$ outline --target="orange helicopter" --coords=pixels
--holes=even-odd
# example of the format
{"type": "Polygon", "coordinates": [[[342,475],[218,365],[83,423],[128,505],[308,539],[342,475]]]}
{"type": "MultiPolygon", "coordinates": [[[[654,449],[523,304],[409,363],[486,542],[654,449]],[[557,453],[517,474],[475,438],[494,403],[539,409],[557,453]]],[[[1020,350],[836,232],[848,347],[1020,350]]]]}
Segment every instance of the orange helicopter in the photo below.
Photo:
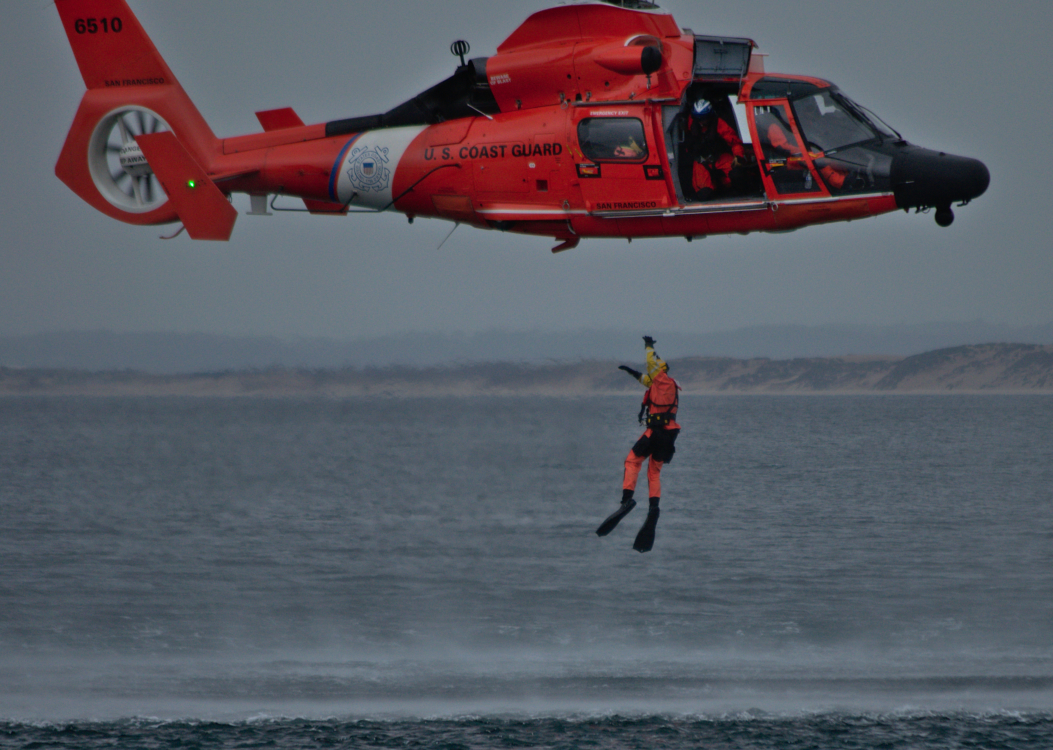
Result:
{"type": "Polygon", "coordinates": [[[489,58],[465,59],[470,47],[460,40],[450,48],[461,62],[452,76],[385,113],[306,126],[291,108],[257,112],[263,133],[217,139],[168,67],[124,0],[55,0],[87,88],[56,166],[56,175],[84,200],[107,215],[133,225],[180,223],[194,240],[228,240],[237,217],[231,194],[250,195],[250,216],[292,210],[323,214],[394,211],[493,229],[555,238],[555,252],[575,247],[583,237],[702,237],[714,234],[789,231],[807,225],[864,218],[900,209],[935,210],[936,223],[947,227],[953,220],[952,204],[963,205],[985,192],[991,177],[982,161],[916,147],[825,79],[768,73],[752,39],[698,35],[680,28],[671,15],[646,0],[584,0],[533,13],[489,58]]]}

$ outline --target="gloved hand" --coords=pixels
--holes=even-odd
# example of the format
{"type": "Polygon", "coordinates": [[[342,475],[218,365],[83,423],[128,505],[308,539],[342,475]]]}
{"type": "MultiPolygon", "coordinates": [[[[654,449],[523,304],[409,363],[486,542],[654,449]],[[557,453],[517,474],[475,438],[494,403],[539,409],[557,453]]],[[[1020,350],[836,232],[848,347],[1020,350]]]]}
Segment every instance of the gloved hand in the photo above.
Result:
{"type": "Polygon", "coordinates": [[[638,422],[642,425],[645,421],[646,417],[648,408],[647,404],[643,404],[638,414],[638,422]]]}
{"type": "Polygon", "coordinates": [[[633,369],[623,365],[617,368],[626,372],[638,380],[641,377],[642,373],[633,369]]]}
{"type": "Polygon", "coordinates": [[[644,336],[643,339],[646,347],[652,347],[656,344],[655,339],[649,336],[644,336]]]}

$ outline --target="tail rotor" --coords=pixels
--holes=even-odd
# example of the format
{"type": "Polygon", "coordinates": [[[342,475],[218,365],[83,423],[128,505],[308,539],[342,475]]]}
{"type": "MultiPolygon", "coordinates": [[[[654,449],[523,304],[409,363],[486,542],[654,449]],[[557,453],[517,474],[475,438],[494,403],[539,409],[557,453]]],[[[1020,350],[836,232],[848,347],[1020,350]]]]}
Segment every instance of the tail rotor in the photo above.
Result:
{"type": "Polygon", "coordinates": [[[153,172],[136,141],[138,136],[170,131],[168,124],[160,115],[145,107],[130,105],[115,110],[101,118],[95,128],[88,147],[88,162],[91,175],[96,187],[104,198],[116,208],[132,213],[146,213],[157,209],[167,201],[167,197],[157,177],[153,172]]]}

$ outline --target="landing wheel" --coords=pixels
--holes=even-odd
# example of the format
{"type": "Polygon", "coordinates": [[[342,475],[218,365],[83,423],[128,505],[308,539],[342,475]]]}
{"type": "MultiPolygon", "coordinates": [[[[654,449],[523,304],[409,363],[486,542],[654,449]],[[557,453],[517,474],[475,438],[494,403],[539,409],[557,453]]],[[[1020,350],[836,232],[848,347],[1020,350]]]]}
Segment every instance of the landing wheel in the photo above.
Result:
{"type": "Polygon", "coordinates": [[[148,109],[136,106],[126,106],[109,113],[98,122],[90,140],[88,150],[89,169],[95,184],[101,195],[117,208],[132,213],[145,213],[155,210],[168,200],[159,181],[152,171],[135,139],[141,135],[170,131],[169,126],[160,116],[148,109]]]}

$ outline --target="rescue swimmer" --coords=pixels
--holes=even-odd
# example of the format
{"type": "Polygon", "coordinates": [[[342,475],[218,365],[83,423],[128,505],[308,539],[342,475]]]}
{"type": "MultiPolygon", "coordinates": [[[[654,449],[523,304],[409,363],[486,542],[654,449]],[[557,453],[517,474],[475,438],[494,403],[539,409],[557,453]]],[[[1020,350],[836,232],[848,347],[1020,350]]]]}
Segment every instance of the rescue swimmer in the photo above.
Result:
{"type": "Polygon", "coordinates": [[[646,430],[633,446],[625,460],[621,506],[603,522],[596,532],[600,537],[608,535],[637,504],[633,497],[641,468],[645,460],[649,459],[647,477],[649,500],[648,515],[634,542],[633,548],[642,553],[652,550],[660,512],[659,505],[661,492],[660,473],[663,466],[671,461],[675,452],[675,442],[681,428],[675,419],[678,408],[680,386],[668,374],[669,366],[654,351],[655,340],[649,336],[644,337],[647,373],[642,373],[624,365],[619,367],[647,387],[638,416],[639,423],[646,424],[646,430]]]}

